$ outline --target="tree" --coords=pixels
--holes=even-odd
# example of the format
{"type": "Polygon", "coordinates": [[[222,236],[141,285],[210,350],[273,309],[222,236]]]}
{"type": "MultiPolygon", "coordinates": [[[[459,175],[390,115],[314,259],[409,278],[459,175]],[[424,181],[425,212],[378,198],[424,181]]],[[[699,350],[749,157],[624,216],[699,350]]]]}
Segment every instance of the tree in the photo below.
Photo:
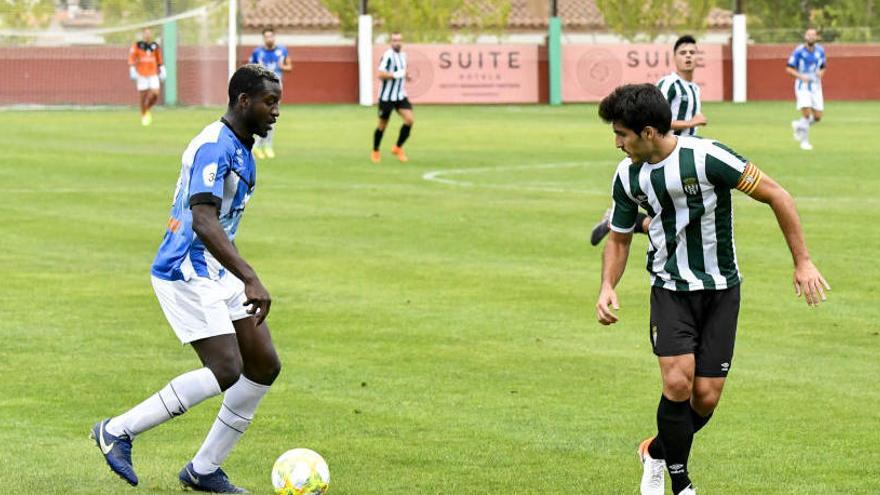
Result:
{"type": "Polygon", "coordinates": [[[3,8],[0,8],[0,28],[29,28],[31,29],[42,28],[48,25],[55,10],[55,2],[52,0],[5,0],[3,8]]]}
{"type": "Polygon", "coordinates": [[[597,6],[603,15],[606,26],[619,35],[629,40],[637,40],[654,41],[660,34],[685,31],[691,34],[698,34],[706,29],[708,12],[718,4],[717,0],[597,0],[597,6]]]}
{"type": "Polygon", "coordinates": [[[801,0],[797,2],[788,2],[781,0],[744,0],[745,11],[749,16],[750,36],[757,41],[770,42],[790,42],[799,39],[806,27],[816,27],[825,41],[874,41],[880,33],[880,16],[878,16],[879,0],[801,0]]]}
{"type": "MultiPolygon", "coordinates": [[[[500,33],[506,26],[510,8],[510,0],[482,0],[478,1],[458,0],[434,0],[412,1],[388,0],[369,0],[368,9],[378,26],[385,31],[399,31],[409,40],[415,42],[439,42],[450,41],[454,35],[470,35],[492,33],[500,33]]],[[[356,0],[324,0],[324,4],[340,21],[342,31],[347,35],[356,34],[358,10],[360,2],[356,0]]]]}

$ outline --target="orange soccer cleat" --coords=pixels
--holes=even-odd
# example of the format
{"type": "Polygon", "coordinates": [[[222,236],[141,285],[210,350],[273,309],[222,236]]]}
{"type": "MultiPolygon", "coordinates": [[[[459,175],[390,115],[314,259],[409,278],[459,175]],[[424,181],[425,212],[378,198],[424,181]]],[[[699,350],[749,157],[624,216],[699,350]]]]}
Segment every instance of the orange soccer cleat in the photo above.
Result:
{"type": "Polygon", "coordinates": [[[402,148],[395,145],[391,148],[391,153],[397,156],[398,160],[401,162],[407,162],[408,158],[404,152],[402,148]]]}
{"type": "Polygon", "coordinates": [[[380,151],[376,150],[372,150],[374,151],[371,151],[370,160],[371,158],[372,163],[379,163],[381,159],[380,151]]]}

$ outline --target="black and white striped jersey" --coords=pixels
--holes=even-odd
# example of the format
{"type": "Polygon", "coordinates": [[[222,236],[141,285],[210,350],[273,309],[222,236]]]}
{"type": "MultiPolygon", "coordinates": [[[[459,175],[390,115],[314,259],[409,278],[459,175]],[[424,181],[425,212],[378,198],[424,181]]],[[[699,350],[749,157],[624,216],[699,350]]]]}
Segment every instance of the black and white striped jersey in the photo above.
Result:
{"type": "MultiPolygon", "coordinates": [[[[398,78],[382,80],[378,98],[381,101],[400,101],[407,97],[405,86],[406,80],[405,75],[398,78]]],[[[407,66],[406,58],[406,54],[402,52],[396,52],[389,47],[383,55],[379,64],[378,70],[382,72],[387,72],[394,73],[400,71],[405,71],[407,66]]]]}
{"type": "MultiPolygon", "coordinates": [[[[693,119],[695,115],[701,113],[701,95],[699,85],[693,82],[684,80],[677,73],[673,72],[660,80],[657,85],[666,98],[671,107],[673,120],[685,121],[693,119]]],[[[697,127],[689,128],[673,132],[677,135],[693,136],[697,135],[697,127]]]]}
{"type": "Polygon", "coordinates": [[[634,163],[628,157],[619,164],[612,186],[613,204],[610,228],[619,233],[633,232],[639,208],[644,209],[651,218],[648,235],[650,239],[647,256],[647,269],[651,276],[653,286],[678,291],[717,290],[732,287],[741,282],[734,241],[732,195],[733,188],[752,195],[763,177],[758,168],[726,146],[713,140],[696,137],[680,136],[673,152],[659,163],[634,163]]]}

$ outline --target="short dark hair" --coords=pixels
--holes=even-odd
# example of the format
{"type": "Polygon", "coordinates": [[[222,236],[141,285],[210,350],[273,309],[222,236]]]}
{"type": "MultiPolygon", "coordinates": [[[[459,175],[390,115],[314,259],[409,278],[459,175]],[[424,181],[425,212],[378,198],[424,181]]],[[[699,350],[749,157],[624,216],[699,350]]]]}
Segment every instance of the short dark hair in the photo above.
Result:
{"type": "Polygon", "coordinates": [[[685,44],[692,44],[696,45],[696,39],[691,35],[683,35],[676,40],[673,51],[676,52],[679,46],[685,44]]]}
{"type": "Polygon", "coordinates": [[[233,107],[241,94],[253,95],[260,91],[264,88],[263,80],[280,84],[279,78],[274,72],[259,64],[248,64],[240,67],[236,70],[229,82],[228,91],[229,101],[228,106],[233,107]]]}
{"type": "Polygon", "coordinates": [[[266,27],[262,30],[262,34],[264,35],[269,32],[274,33],[275,33],[275,29],[273,27],[269,26],[270,27],[266,27]]]}
{"type": "Polygon", "coordinates": [[[654,127],[660,134],[666,134],[671,128],[672,115],[669,104],[664,97],[662,93],[654,84],[631,84],[620,86],[602,100],[599,106],[599,116],[607,123],[617,122],[638,134],[647,126],[654,127]]]}

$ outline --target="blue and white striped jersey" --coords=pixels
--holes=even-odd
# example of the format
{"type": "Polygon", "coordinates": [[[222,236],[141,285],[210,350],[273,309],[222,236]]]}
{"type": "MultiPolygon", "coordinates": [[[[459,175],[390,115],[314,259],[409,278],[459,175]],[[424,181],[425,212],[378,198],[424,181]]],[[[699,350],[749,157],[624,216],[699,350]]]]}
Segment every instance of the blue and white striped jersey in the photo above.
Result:
{"type": "Polygon", "coordinates": [[[260,46],[254,49],[248,63],[259,64],[271,70],[281,79],[283,79],[283,71],[281,67],[284,61],[289,55],[287,48],[278,44],[272,49],[268,49],[264,46],[260,46]]]}
{"type": "MultiPolygon", "coordinates": [[[[378,98],[381,101],[399,101],[407,98],[405,86],[406,82],[406,77],[382,80],[378,98]]],[[[393,73],[400,70],[405,70],[407,67],[406,54],[402,52],[396,52],[389,47],[383,55],[379,64],[378,70],[384,72],[389,72],[393,73]]]]}
{"type": "Polygon", "coordinates": [[[195,276],[219,280],[224,274],[224,268],[211,254],[192,229],[191,204],[212,203],[218,206],[219,220],[230,241],[234,241],[244,209],[254,191],[256,178],[256,167],[249,145],[242,143],[229,126],[221,120],[208,125],[191,142],[182,155],[182,166],[165,235],[152,265],[151,273],[158,278],[166,280],[188,280],[195,276]]]}
{"type": "Polygon", "coordinates": [[[820,69],[826,68],[826,57],[824,48],[820,44],[815,44],[812,51],[807,49],[805,45],[801,43],[792,53],[788,60],[787,66],[794,68],[801,74],[806,74],[811,76],[811,82],[805,82],[799,79],[795,80],[795,89],[800,90],[805,89],[812,90],[815,85],[821,86],[821,80],[817,74],[820,69]]]}

